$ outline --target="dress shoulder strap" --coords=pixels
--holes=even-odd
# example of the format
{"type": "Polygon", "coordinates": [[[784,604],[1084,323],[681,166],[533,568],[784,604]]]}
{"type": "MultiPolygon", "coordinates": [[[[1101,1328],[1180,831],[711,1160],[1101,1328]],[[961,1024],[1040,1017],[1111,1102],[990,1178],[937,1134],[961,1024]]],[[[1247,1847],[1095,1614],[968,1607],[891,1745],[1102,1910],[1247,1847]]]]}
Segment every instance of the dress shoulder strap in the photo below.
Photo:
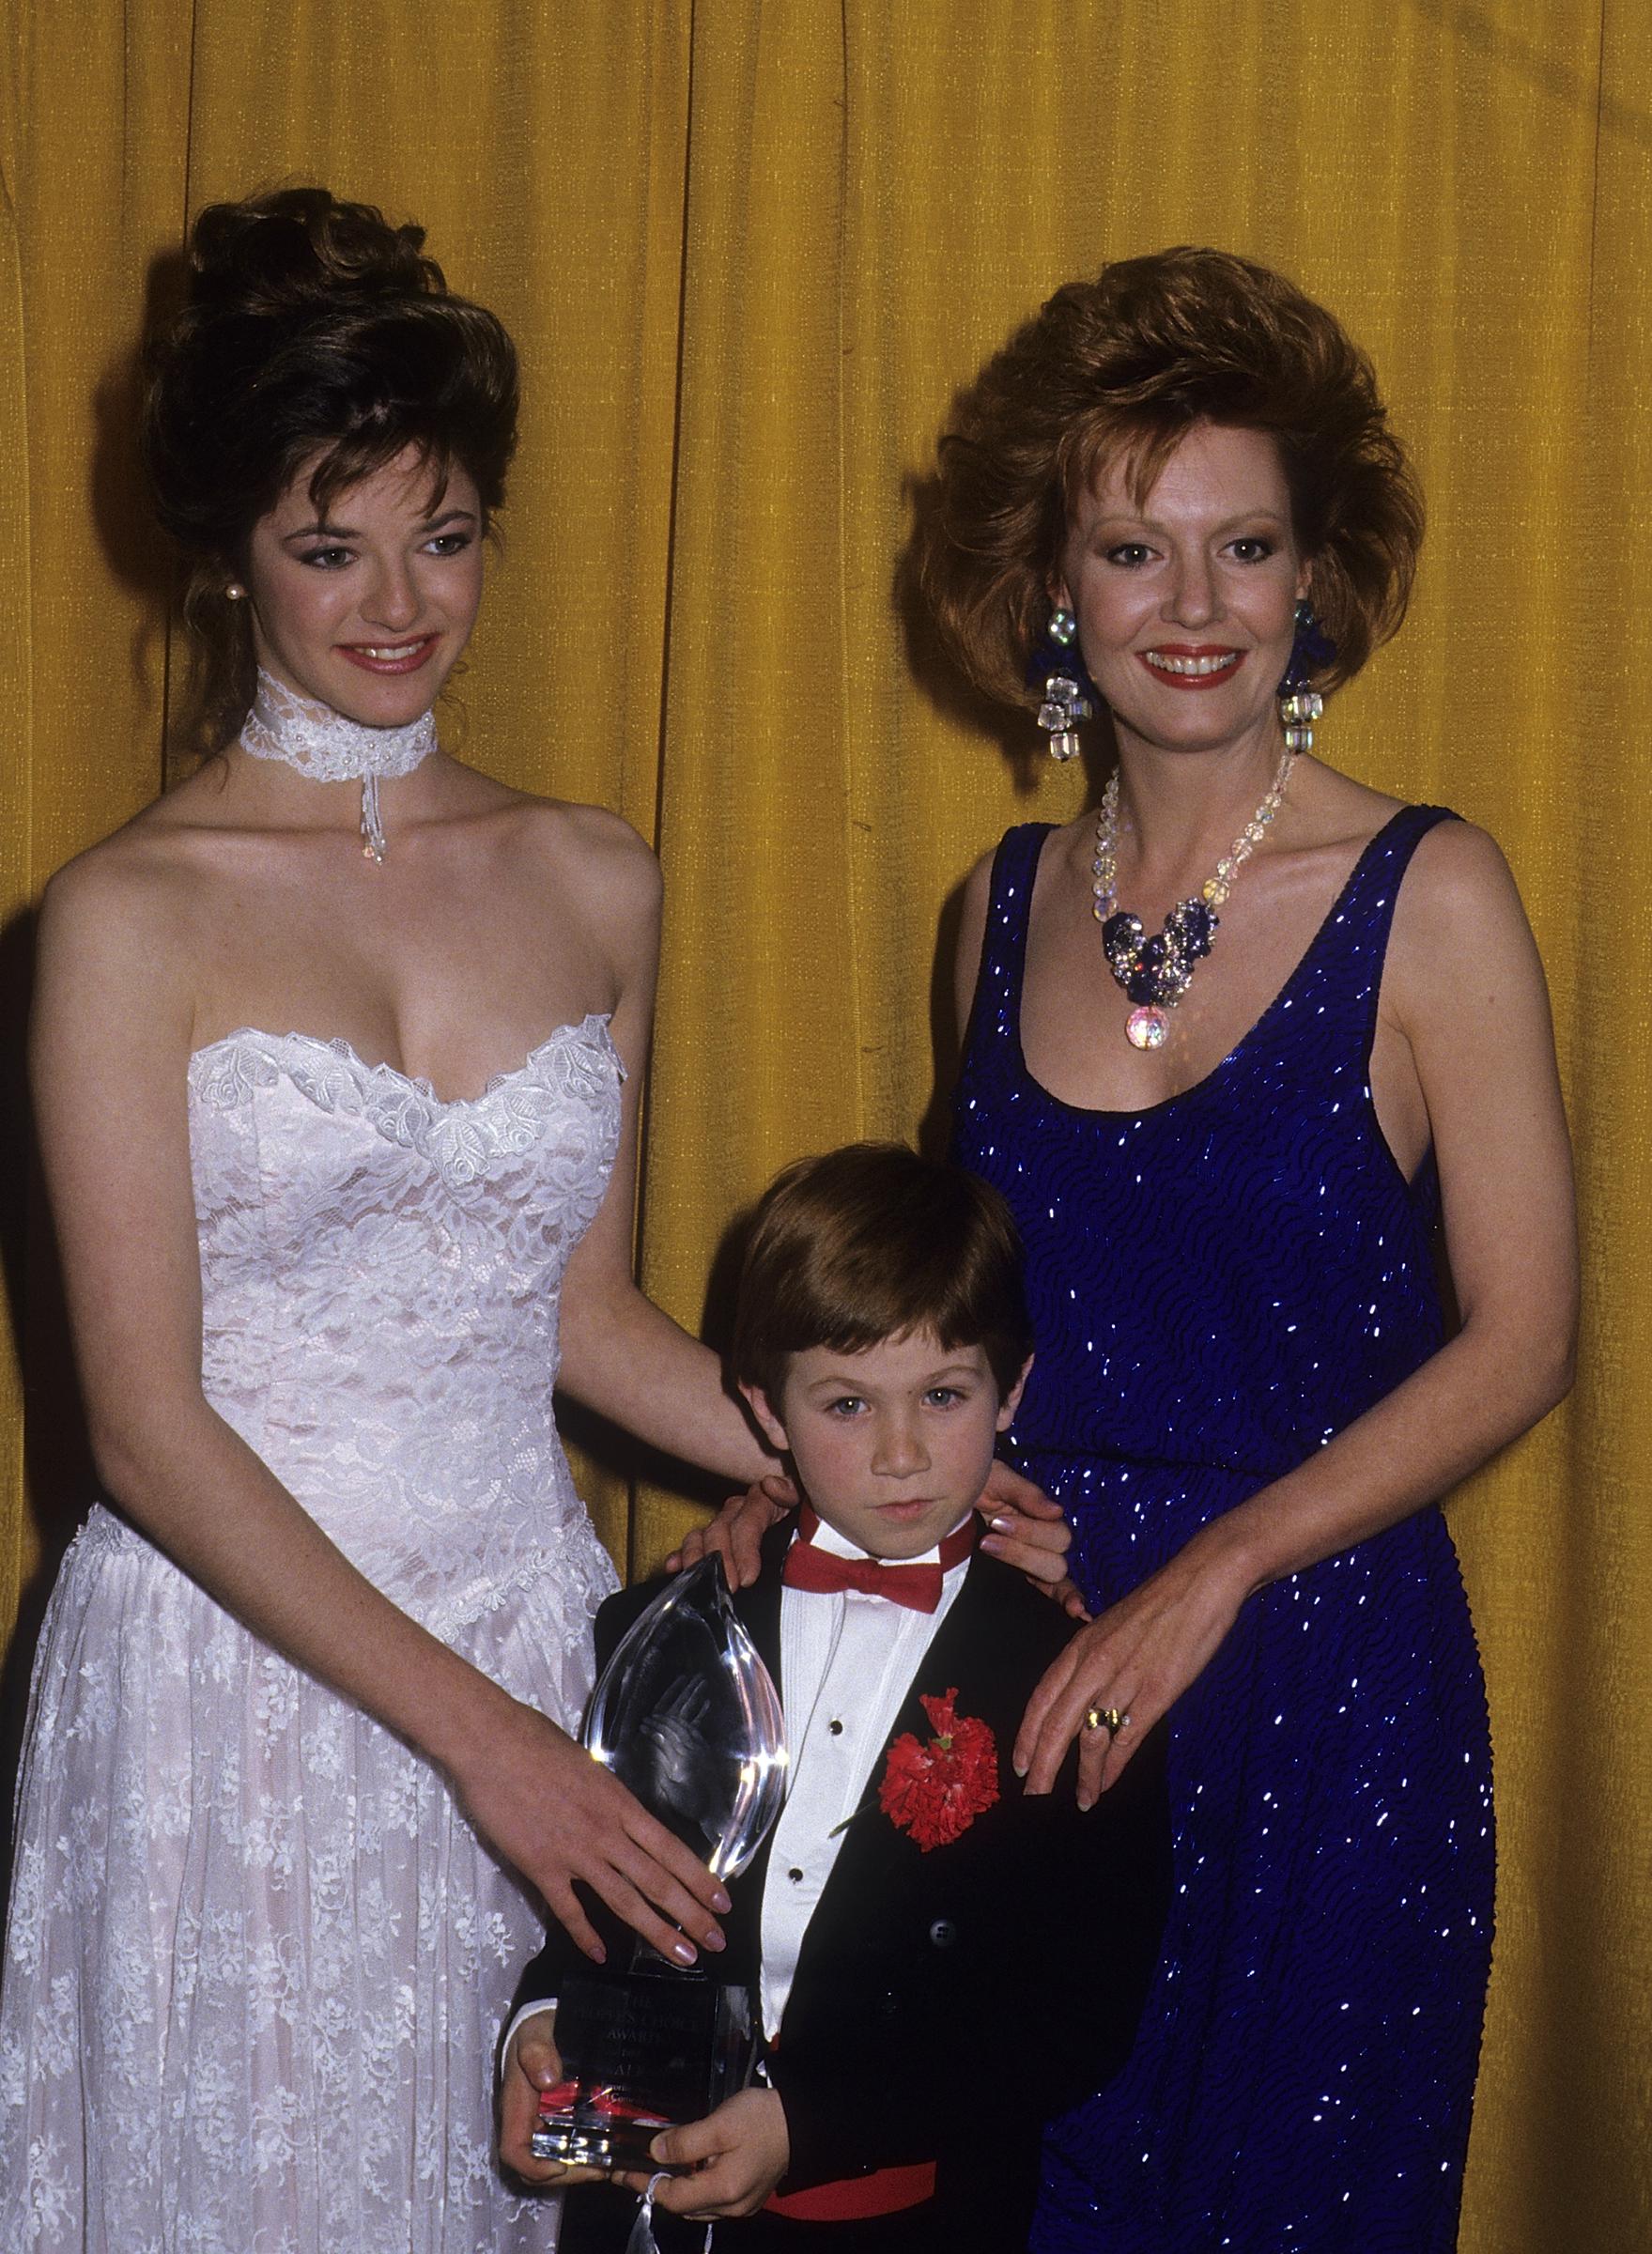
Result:
{"type": "Polygon", "coordinates": [[[1326,1032],[1339,1020],[1367,1058],[1375,1033],[1383,970],[1396,904],[1403,878],[1420,841],[1442,822],[1459,819],[1449,809],[1429,805],[1403,805],[1368,842],[1291,984],[1305,1001],[1312,991],[1315,1013],[1324,1017],[1326,1032]]]}
{"type": "Polygon", "coordinates": [[[1342,916],[1353,923],[1360,932],[1384,949],[1400,885],[1420,840],[1441,823],[1459,819],[1450,809],[1434,805],[1403,805],[1366,844],[1348,882],[1339,905],[1342,916]]]}
{"type": "Polygon", "coordinates": [[[1053,826],[1044,822],[1016,826],[1003,835],[994,858],[985,927],[965,1052],[966,1061],[980,1048],[1018,1027],[1031,898],[1042,847],[1053,826]]]}

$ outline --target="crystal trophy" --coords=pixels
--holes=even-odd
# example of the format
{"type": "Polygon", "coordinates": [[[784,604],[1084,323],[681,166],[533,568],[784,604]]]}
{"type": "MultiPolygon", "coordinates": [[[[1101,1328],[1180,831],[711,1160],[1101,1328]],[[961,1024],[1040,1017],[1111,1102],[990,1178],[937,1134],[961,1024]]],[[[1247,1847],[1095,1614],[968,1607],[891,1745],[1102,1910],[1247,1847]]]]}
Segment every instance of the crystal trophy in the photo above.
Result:
{"type": "MultiPolygon", "coordinates": [[[[780,1812],[788,1761],[777,1687],[731,1604],[721,1559],[714,1552],[672,1582],[630,1628],[600,1676],[587,1712],[581,1741],[656,1818],[725,1880],[744,1871],[780,1812]]],[[[584,1963],[562,1984],[554,2031],[564,2079],[541,2096],[532,2149],[536,2157],[573,2167],[648,2169],[650,2141],[664,2127],[702,2117],[750,2078],[757,2039],[755,1998],[748,1986],[720,1978],[702,1962],[681,1968],[610,1922],[603,1933],[610,1953],[605,1966],[584,1963]]]]}

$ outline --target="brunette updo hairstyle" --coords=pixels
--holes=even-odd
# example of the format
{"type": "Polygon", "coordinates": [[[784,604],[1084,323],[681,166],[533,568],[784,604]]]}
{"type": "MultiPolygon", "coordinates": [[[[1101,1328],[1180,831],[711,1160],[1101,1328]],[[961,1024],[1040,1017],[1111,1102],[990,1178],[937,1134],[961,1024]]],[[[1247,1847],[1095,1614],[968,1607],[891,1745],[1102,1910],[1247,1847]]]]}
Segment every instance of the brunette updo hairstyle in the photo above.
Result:
{"type": "Polygon", "coordinates": [[[1122,455],[1138,507],[1176,445],[1199,422],[1265,430],[1275,441],[1289,491],[1295,537],[1311,568],[1310,604],[1338,654],[1315,678],[1321,690],[1349,681],[1404,618],[1423,530],[1422,499],[1400,445],[1388,427],[1370,363],[1330,314],[1278,273],[1228,253],[1183,246],[1107,266],[1095,281],[1063,286],[989,363],[955,405],[917,538],[919,578],[947,643],[975,685],[1004,702],[1028,702],[1026,668],[1052,613],[1050,592],[1076,498],[1122,455]]]}
{"type": "Polygon", "coordinates": [[[195,734],[203,749],[217,749],[234,733],[252,701],[255,671],[247,605],[227,599],[228,582],[244,575],[250,532],[303,468],[318,512],[352,483],[416,447],[439,493],[455,462],[474,480],[486,518],[500,508],[516,440],[517,381],[515,347],[494,315],[450,292],[416,225],[392,226],[376,208],[307,186],[205,208],[191,232],[188,293],[181,314],[148,347],[144,453],[160,521],[181,547],[190,570],[184,607],[200,659],[195,734]]]}

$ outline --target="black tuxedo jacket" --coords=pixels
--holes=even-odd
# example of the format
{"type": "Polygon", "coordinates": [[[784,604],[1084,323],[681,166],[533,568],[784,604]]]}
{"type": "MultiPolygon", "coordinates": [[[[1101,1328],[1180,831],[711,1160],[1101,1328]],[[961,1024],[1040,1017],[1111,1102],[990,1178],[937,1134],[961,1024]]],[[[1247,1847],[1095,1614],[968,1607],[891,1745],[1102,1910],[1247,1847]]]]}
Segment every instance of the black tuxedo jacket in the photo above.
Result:
{"type": "MultiPolygon", "coordinates": [[[[968,2219],[959,2246],[1020,2246],[1033,2197],[1039,2124],[1110,2078],[1127,2054],[1156,1957],[1171,1882],[1162,1730],[1152,1733],[1094,1810],[1078,1811],[1072,1754],[1051,1796],[1027,1798],[1010,1758],[1029,1692],[1072,1635],[1072,1624],[1017,1571],[979,1553],[915,1675],[807,1930],[767,2077],[784,2103],[792,2154],[785,2191],[901,2164],[937,2162],[937,2197],[968,2219]],[[908,1731],[926,1745],[934,1732],[919,1700],[954,1690],[959,1713],[985,1720],[996,1742],[999,1799],[954,1841],[924,1851],[879,1808],[877,1794],[889,1743],[908,1731]]],[[[733,1602],[785,1698],[780,1654],[780,1567],[793,1532],[788,1521],[765,1539],[763,1577],[733,1602]]],[[[731,1891],[726,1974],[756,1983],[768,1844],[731,1891]]],[[[556,1994],[564,1971],[581,1961],[558,1926],[518,1986],[518,2003],[556,1994]]],[[[658,1580],[621,1592],[603,1606],[595,1625],[599,1664],[663,1584],[658,1580]]]]}

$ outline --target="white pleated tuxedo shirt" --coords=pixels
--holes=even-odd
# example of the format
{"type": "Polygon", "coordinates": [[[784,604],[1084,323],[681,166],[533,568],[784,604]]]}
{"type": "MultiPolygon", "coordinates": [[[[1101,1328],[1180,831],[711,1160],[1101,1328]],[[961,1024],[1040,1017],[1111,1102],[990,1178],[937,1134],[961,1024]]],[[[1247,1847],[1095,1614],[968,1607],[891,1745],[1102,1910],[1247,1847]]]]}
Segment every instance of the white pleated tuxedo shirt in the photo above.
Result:
{"type": "MultiPolygon", "coordinates": [[[[872,1770],[923,1657],[965,1582],[967,1555],[944,1572],[940,1600],[933,1614],[857,1591],[820,1594],[785,1586],[780,1604],[781,1678],[790,1763],[787,1793],[771,1848],[761,1914],[762,2010],[765,2035],[774,2040],[789,1997],[805,1934],[841,1850],[846,1823],[875,1785],[872,1770]]],[[[812,1543],[821,1552],[857,1560],[867,1553],[822,1521],[812,1543]]],[[[938,1547],[900,1564],[937,1564],[938,1547]]]]}

